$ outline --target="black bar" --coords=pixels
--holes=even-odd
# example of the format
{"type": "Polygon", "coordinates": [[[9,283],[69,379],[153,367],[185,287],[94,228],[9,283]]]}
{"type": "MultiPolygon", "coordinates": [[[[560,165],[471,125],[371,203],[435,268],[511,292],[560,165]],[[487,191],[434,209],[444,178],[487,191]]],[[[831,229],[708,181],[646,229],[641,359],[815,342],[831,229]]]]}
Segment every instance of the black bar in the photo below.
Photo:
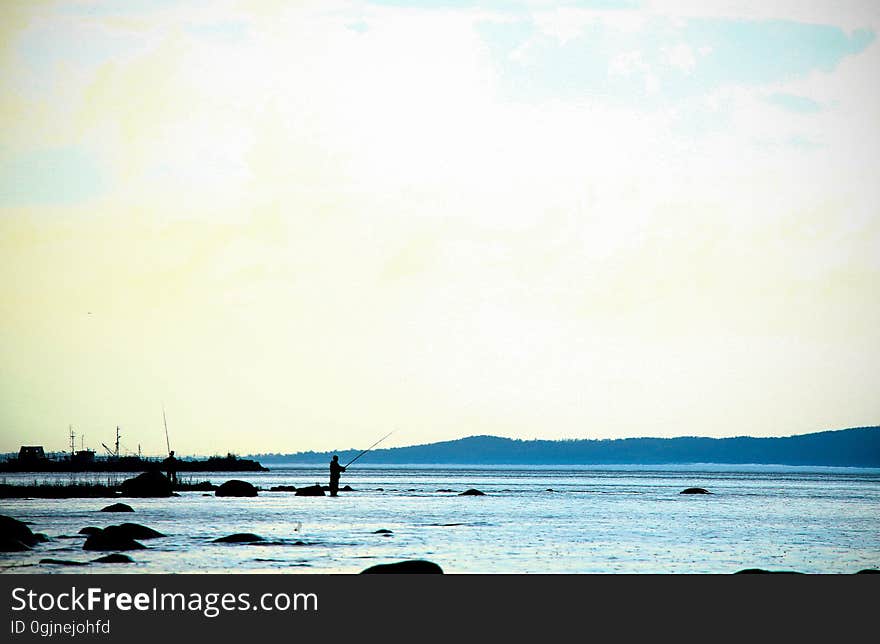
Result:
{"type": "Polygon", "coordinates": [[[494,641],[543,641],[561,636],[600,641],[649,641],[664,637],[715,639],[724,636],[768,638],[814,637],[825,630],[839,642],[872,630],[880,579],[878,575],[423,575],[284,575],[30,575],[0,574],[1,642],[94,641],[164,644],[195,640],[200,644],[227,642],[252,644],[280,637],[284,642],[325,640],[372,641],[471,641],[484,637],[494,641]],[[109,620],[109,632],[57,633],[48,638],[42,630],[74,623],[99,629],[109,620]],[[146,604],[163,593],[178,593],[187,598],[187,610],[168,605],[146,604]],[[223,596],[239,598],[245,592],[251,605],[270,592],[264,608],[246,608],[236,599],[226,611],[221,604],[223,596]],[[141,597],[141,611],[129,604],[116,605],[118,593],[141,597]],[[77,592],[82,605],[73,610],[50,609],[59,599],[64,607],[77,592]],[[100,603],[87,610],[88,589],[92,589],[100,603]],[[280,610],[291,600],[297,601],[298,610],[280,610]],[[30,610],[29,599],[38,610],[30,610]]]}

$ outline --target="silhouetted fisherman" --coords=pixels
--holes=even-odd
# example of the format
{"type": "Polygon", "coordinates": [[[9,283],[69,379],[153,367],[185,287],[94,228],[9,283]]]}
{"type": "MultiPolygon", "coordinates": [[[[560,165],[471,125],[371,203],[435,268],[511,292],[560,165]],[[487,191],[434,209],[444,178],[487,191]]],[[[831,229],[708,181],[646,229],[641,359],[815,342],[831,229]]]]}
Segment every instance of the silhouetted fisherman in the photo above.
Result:
{"type": "Polygon", "coordinates": [[[330,496],[337,496],[339,485],[340,474],[345,471],[345,467],[340,465],[338,461],[338,456],[334,455],[330,463],[330,483],[329,488],[330,492],[330,496]]]}
{"type": "Polygon", "coordinates": [[[177,460],[174,455],[176,453],[172,450],[169,455],[163,462],[166,467],[168,473],[168,477],[172,485],[177,485],[177,460]]]}

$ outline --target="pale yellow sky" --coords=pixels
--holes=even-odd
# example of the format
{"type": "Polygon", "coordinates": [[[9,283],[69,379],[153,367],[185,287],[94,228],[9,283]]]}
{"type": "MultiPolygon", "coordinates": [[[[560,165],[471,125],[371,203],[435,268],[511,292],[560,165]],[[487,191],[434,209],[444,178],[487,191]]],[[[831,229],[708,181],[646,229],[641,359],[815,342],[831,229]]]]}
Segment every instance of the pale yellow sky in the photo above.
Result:
{"type": "Polygon", "coordinates": [[[481,434],[543,439],[699,435],[784,435],[880,423],[880,180],[880,47],[875,36],[880,14],[876,3],[759,3],[615,2],[517,3],[334,2],[304,3],[4,2],[0,15],[0,452],[30,443],[65,450],[69,424],[92,449],[112,444],[117,424],[129,451],[164,452],[163,404],[167,412],[172,448],[182,454],[281,452],[364,447],[394,428],[389,447],[481,434]]]}

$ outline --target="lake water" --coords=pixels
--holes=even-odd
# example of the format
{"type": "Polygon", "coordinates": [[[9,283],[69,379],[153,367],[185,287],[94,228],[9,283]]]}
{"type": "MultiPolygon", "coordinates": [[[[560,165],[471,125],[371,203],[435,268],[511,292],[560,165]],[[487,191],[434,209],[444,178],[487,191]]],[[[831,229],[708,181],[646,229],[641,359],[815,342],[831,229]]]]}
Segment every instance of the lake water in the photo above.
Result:
{"type": "MultiPolygon", "coordinates": [[[[705,465],[675,466],[372,466],[365,464],[343,474],[342,483],[355,489],[336,497],[297,497],[291,492],[270,492],[270,486],[327,484],[327,468],[301,465],[273,466],[271,472],[184,474],[183,480],[221,482],[231,479],[244,479],[262,488],[257,498],[220,498],[197,491],[166,499],[123,499],[135,513],[105,513],[98,510],[113,501],[102,499],[0,499],[0,513],[31,522],[33,531],[46,533],[52,539],[28,553],[0,553],[2,571],[20,573],[357,573],[371,565],[407,559],[427,559],[438,563],[446,573],[731,573],[747,568],[824,573],[853,573],[866,568],[880,568],[880,469],[705,465]],[[137,563],[125,565],[99,564],[71,567],[37,563],[44,557],[87,562],[103,554],[81,549],[85,537],[76,533],[85,526],[104,526],[133,521],[161,531],[166,537],[142,541],[148,549],[128,552],[137,563]],[[267,539],[266,545],[217,544],[211,540],[237,532],[253,532],[267,539]],[[712,495],[683,495],[678,492],[689,487],[707,488],[712,495]],[[469,488],[480,489],[486,496],[458,496],[469,488]]],[[[19,474],[1,476],[8,484],[71,479],[71,475],[19,474]]],[[[74,474],[75,481],[107,482],[108,475],[74,474]]],[[[109,478],[120,481],[128,475],[112,474],[109,478]]]]}

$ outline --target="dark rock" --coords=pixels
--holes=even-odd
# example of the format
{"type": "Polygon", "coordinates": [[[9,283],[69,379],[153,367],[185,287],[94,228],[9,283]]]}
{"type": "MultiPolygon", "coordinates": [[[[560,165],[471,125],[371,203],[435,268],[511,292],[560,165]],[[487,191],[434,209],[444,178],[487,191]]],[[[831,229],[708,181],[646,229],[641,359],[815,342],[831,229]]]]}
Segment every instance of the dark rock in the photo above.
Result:
{"type": "Polygon", "coordinates": [[[209,481],[204,481],[199,483],[191,484],[181,484],[179,482],[175,489],[181,490],[190,491],[201,491],[206,492],[215,491],[218,486],[213,484],[209,481]]]}
{"type": "Polygon", "coordinates": [[[353,488],[352,489],[350,485],[346,485],[341,488],[338,489],[341,491],[354,491],[353,488]]]}
{"type": "Polygon", "coordinates": [[[142,473],[131,479],[126,479],[121,483],[120,488],[123,496],[130,497],[148,498],[161,497],[171,497],[173,492],[170,480],[160,470],[151,470],[142,473]]]}
{"type": "Polygon", "coordinates": [[[32,548],[24,543],[16,539],[10,537],[0,536],[0,552],[22,552],[31,550],[32,548]]]}
{"type": "Polygon", "coordinates": [[[133,559],[126,555],[119,553],[115,553],[106,555],[93,560],[93,562],[98,563],[109,563],[113,564],[118,563],[135,563],[133,559]]]}
{"type": "Polygon", "coordinates": [[[701,488],[697,488],[688,488],[680,492],[680,494],[713,494],[705,489],[701,488]]]}
{"type": "Polygon", "coordinates": [[[459,494],[459,496],[478,496],[485,495],[485,493],[476,489],[469,489],[459,494]]]}
{"type": "MultiPolygon", "coordinates": [[[[26,546],[32,546],[41,541],[24,522],[5,515],[0,515],[0,538],[4,541],[9,541],[10,547],[15,547],[12,542],[16,541],[26,546]]],[[[6,551],[17,551],[15,550],[3,550],[6,551]]]]}
{"type": "Polygon", "coordinates": [[[51,541],[47,534],[41,533],[34,533],[34,536],[37,542],[40,543],[51,541]]]}
{"type": "Polygon", "coordinates": [[[451,493],[455,491],[451,489],[450,489],[439,489],[435,491],[438,493],[451,493]]]}
{"type": "Polygon", "coordinates": [[[373,534],[392,534],[392,531],[389,529],[379,529],[375,531],[374,530],[373,534]]]}
{"type": "Polygon", "coordinates": [[[99,533],[102,531],[102,528],[92,526],[88,526],[81,529],[78,533],[79,534],[87,535],[91,535],[99,533]]]}
{"type": "Polygon", "coordinates": [[[360,574],[443,574],[442,568],[435,563],[424,560],[407,560],[388,564],[379,564],[363,570],[360,574]]]}
{"type": "Polygon", "coordinates": [[[215,539],[212,542],[219,543],[251,543],[264,541],[264,538],[258,535],[251,533],[238,533],[215,539]]]}
{"type": "Polygon", "coordinates": [[[298,489],[294,486],[279,485],[281,486],[274,486],[270,488],[270,491],[275,491],[294,492],[298,489]]]}
{"type": "Polygon", "coordinates": [[[324,489],[321,485],[317,485],[302,487],[297,489],[295,493],[296,496],[326,496],[324,489]]]}
{"type": "Polygon", "coordinates": [[[796,571],[775,571],[753,568],[748,569],[744,569],[739,571],[733,574],[804,574],[796,571]]]}
{"type": "Polygon", "coordinates": [[[40,564],[47,564],[69,566],[81,566],[88,565],[88,562],[82,562],[49,558],[46,558],[39,561],[40,564]]]}
{"type": "Polygon", "coordinates": [[[134,512],[133,508],[127,504],[121,503],[116,503],[111,505],[110,505],[103,508],[99,511],[106,512],[134,512]]]}
{"type": "Polygon", "coordinates": [[[880,569],[863,569],[854,574],[880,574],[880,569]]]}
{"type": "Polygon", "coordinates": [[[100,532],[89,536],[83,545],[83,550],[126,550],[143,549],[146,547],[129,536],[124,528],[117,526],[109,526],[100,532]]]}
{"type": "Polygon", "coordinates": [[[216,497],[254,497],[258,495],[257,488],[250,483],[245,481],[233,479],[225,482],[219,486],[215,492],[216,497]]]}
{"type": "Polygon", "coordinates": [[[119,527],[119,534],[126,536],[132,539],[149,539],[167,536],[151,528],[139,524],[131,523],[124,523],[114,527],[119,527]]]}

